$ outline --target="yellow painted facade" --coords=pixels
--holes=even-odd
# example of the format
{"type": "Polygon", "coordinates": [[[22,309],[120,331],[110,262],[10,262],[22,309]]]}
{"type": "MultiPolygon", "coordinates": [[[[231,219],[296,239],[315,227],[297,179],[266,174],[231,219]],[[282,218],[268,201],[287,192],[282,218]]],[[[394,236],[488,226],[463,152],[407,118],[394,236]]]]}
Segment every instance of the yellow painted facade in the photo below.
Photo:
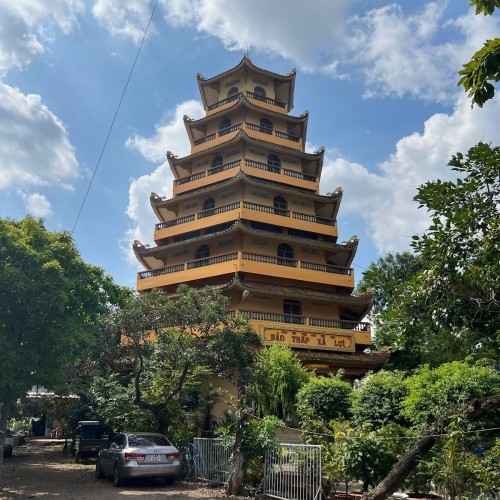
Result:
{"type": "Polygon", "coordinates": [[[138,273],[137,290],[143,292],[160,287],[167,293],[174,293],[179,284],[186,283],[194,287],[213,285],[218,287],[229,297],[231,314],[245,314],[265,344],[287,345],[295,349],[305,364],[327,372],[342,368],[353,377],[380,367],[382,362],[363,352],[371,343],[370,325],[362,320],[371,306],[370,296],[353,297],[354,275],[351,265],[358,245],[357,237],[338,244],[337,214],[342,197],[341,188],[322,196],[319,190],[324,151],[304,152],[309,114],[292,115],[295,73],[280,75],[255,67],[246,55],[237,66],[213,78],[197,77],[206,116],[196,121],[184,116],[186,131],[191,143],[191,153],[182,159],[169,152],[167,157],[174,176],[173,195],[169,200],[153,193],[151,197],[152,208],[158,218],[154,231],[155,247],[150,248],[135,241],[134,249],[145,270],[138,273]]]}

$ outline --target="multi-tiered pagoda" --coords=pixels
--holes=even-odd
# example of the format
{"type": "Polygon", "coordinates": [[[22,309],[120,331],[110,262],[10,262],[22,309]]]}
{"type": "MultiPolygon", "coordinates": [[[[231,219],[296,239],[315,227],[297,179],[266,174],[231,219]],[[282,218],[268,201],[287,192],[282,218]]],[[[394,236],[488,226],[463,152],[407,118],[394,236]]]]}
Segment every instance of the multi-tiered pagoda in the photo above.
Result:
{"type": "Polygon", "coordinates": [[[371,343],[370,325],[362,320],[370,308],[370,296],[353,297],[354,275],[351,266],[358,244],[356,236],[343,243],[338,243],[337,215],[342,197],[341,188],[325,195],[319,195],[319,183],[323,164],[324,148],[312,153],[305,152],[308,112],[295,116],[288,114],[293,107],[295,71],[285,76],[255,67],[246,55],[236,67],[211,78],[198,75],[198,83],[206,115],[198,120],[183,117],[191,145],[191,154],[181,159],[168,151],[167,156],[174,178],[173,197],[168,199],[153,193],[150,203],[158,219],[154,235],[156,246],[150,248],[135,241],[134,248],[137,257],[147,270],[138,273],[137,291],[159,288],[172,295],[181,282],[193,287],[218,286],[230,299],[229,308],[236,314],[246,314],[266,345],[276,344],[291,346],[306,365],[320,372],[334,372],[342,367],[350,379],[382,366],[386,357],[363,352],[371,343]]]}

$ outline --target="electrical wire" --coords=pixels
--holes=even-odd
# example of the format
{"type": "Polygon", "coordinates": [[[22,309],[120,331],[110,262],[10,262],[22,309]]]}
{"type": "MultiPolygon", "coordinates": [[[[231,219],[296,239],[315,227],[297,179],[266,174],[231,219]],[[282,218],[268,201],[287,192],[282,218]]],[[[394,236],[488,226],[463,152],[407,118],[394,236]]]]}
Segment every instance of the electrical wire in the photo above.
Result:
{"type": "Polygon", "coordinates": [[[118,104],[103,145],[95,167],[84,197],[81,204],[71,232],[73,234],[78,223],[92,185],[103,156],[120,109],[126,92],[144,43],[146,37],[150,27],[159,0],[156,0],[154,5],[147,25],[132,66],[127,79],[118,104]]]}

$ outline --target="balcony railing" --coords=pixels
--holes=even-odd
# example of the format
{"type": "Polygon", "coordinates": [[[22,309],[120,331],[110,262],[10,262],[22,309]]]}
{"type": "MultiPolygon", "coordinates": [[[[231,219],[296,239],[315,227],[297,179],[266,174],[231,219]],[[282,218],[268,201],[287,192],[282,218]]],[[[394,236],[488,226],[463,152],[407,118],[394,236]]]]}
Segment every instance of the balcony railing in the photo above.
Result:
{"type": "Polygon", "coordinates": [[[246,95],[256,100],[257,100],[283,108],[285,108],[286,104],[280,101],[266,97],[266,96],[254,92],[246,91],[246,95]]]}
{"type": "Polygon", "coordinates": [[[259,254],[247,253],[249,252],[243,252],[243,260],[245,260],[269,264],[285,266],[286,267],[297,267],[298,261],[292,259],[281,257],[268,256],[259,254]]]}
{"type": "Polygon", "coordinates": [[[220,172],[228,170],[233,168],[240,167],[241,163],[241,160],[238,160],[231,162],[211,168],[206,171],[200,172],[196,174],[176,180],[175,179],[174,185],[177,186],[208,176],[213,175],[220,172]]]}
{"type": "Polygon", "coordinates": [[[266,171],[279,174],[282,173],[286,176],[308,181],[312,182],[316,182],[317,177],[299,172],[281,168],[280,167],[252,160],[245,159],[245,165],[249,167],[255,168],[266,171]]]}
{"type": "Polygon", "coordinates": [[[295,171],[286,169],[283,169],[283,171],[284,175],[295,178],[312,182],[316,182],[318,177],[311,175],[300,172],[295,171]]]}
{"type": "Polygon", "coordinates": [[[215,109],[235,100],[239,100],[242,94],[243,93],[239,92],[228,97],[211,105],[207,106],[209,111],[215,109]]]}
{"type": "Polygon", "coordinates": [[[335,226],[336,224],[336,220],[334,219],[325,218],[302,213],[294,212],[293,214],[293,218],[295,219],[326,225],[331,226],[335,226]]]}
{"type": "Polygon", "coordinates": [[[343,267],[326,264],[320,264],[303,261],[301,261],[301,268],[311,270],[330,273],[339,274],[348,276],[352,276],[352,269],[343,267]]]}
{"type": "MultiPolygon", "coordinates": [[[[300,213],[292,212],[288,210],[246,201],[241,201],[206,210],[190,215],[182,217],[169,221],[155,224],[156,230],[163,229],[191,222],[197,219],[205,218],[241,208],[289,218],[292,215],[294,219],[303,220],[309,222],[335,227],[337,222],[333,219],[328,219],[300,213]]],[[[327,266],[329,268],[336,266],[327,266]]],[[[328,272],[335,272],[333,271],[325,271],[328,272]]]]}
{"type": "Polygon", "coordinates": [[[300,315],[286,314],[280,314],[256,311],[246,310],[237,311],[231,310],[229,312],[232,317],[242,314],[246,315],[250,320],[283,323],[299,324],[324,328],[354,331],[366,332],[370,331],[370,323],[366,322],[359,322],[343,320],[334,320],[315,318],[300,315]]]}
{"type": "Polygon", "coordinates": [[[279,131],[275,131],[275,133],[276,137],[289,140],[291,141],[298,142],[300,141],[300,137],[291,134],[285,133],[279,131]]]}
{"type": "Polygon", "coordinates": [[[194,141],[195,146],[196,145],[199,145],[211,140],[215,139],[216,135],[217,134],[213,133],[208,135],[194,141]]]}

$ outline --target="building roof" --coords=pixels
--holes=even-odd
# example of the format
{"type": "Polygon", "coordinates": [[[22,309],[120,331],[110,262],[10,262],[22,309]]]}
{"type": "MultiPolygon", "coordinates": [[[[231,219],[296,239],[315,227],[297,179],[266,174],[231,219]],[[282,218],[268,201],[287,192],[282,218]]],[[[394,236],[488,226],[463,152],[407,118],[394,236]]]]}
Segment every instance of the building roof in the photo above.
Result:
{"type": "Polygon", "coordinates": [[[239,171],[234,177],[185,193],[181,194],[169,199],[162,197],[155,193],[151,193],[150,200],[152,207],[158,215],[157,208],[166,207],[172,207],[176,205],[192,198],[198,198],[201,193],[209,194],[243,182],[262,189],[270,189],[272,185],[273,192],[293,195],[302,197],[306,196],[310,200],[324,206],[329,206],[330,208],[326,210],[327,214],[322,214],[323,217],[335,218],[343,195],[343,190],[339,188],[325,196],[309,192],[296,188],[270,182],[266,180],[261,180],[239,171]]]}
{"type": "Polygon", "coordinates": [[[293,107],[294,88],[295,86],[296,68],[293,68],[288,75],[281,75],[259,67],[255,66],[250,59],[247,53],[245,53],[241,61],[234,67],[212,77],[206,78],[200,73],[197,74],[197,80],[205,109],[207,109],[207,104],[205,99],[205,95],[203,91],[203,87],[212,85],[222,78],[237,73],[245,67],[255,72],[283,82],[289,82],[290,86],[289,91],[288,108],[289,112],[293,107]]]}
{"type": "Polygon", "coordinates": [[[368,369],[379,369],[383,368],[389,359],[390,353],[386,351],[375,353],[356,352],[350,353],[320,350],[316,351],[300,349],[293,350],[302,361],[315,361],[321,363],[327,364],[332,367],[341,366],[359,367],[364,368],[364,372],[368,369]]]}

